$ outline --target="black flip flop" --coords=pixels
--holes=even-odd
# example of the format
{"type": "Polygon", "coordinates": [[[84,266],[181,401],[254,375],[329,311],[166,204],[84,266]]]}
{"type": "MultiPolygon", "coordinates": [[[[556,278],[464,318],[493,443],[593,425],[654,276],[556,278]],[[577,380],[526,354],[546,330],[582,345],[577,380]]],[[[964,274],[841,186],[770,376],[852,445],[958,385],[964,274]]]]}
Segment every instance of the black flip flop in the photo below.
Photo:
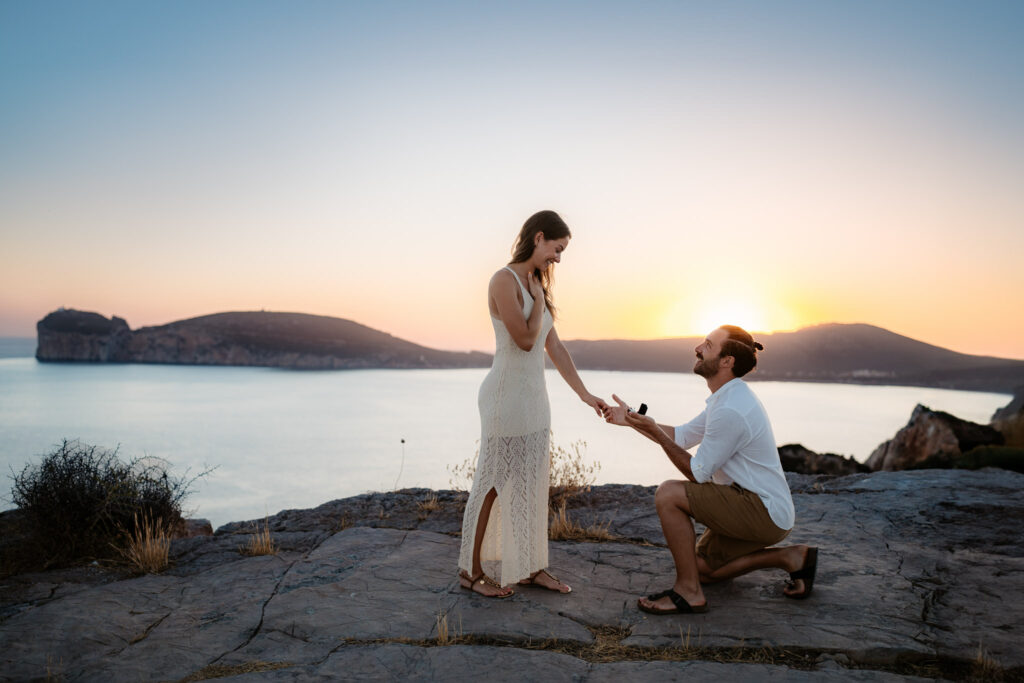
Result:
{"type": "Polygon", "coordinates": [[[798,580],[803,580],[804,584],[804,589],[802,593],[796,594],[783,593],[787,598],[796,599],[805,599],[810,596],[813,588],[816,573],[818,549],[817,547],[810,547],[807,552],[804,565],[799,571],[789,573],[791,586],[798,580]]]}
{"type": "Polygon", "coordinates": [[[708,607],[706,603],[698,606],[692,606],[681,596],[672,589],[648,597],[649,600],[655,600],[664,597],[669,597],[675,607],[672,609],[661,609],[648,607],[638,601],[638,608],[642,611],[652,614],[660,615],[671,614],[704,613],[708,611],[708,607]]]}

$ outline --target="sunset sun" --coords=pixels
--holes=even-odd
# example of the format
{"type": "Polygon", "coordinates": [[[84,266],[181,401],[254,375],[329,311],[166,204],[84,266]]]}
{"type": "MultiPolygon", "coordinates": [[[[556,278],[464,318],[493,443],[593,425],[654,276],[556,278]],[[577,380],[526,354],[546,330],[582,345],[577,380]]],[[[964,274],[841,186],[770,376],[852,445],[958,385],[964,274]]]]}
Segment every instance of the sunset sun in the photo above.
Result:
{"type": "Polygon", "coordinates": [[[739,326],[749,331],[765,331],[763,312],[751,302],[731,299],[723,299],[710,302],[694,311],[692,315],[692,324],[696,333],[703,335],[720,326],[726,324],[739,326]]]}

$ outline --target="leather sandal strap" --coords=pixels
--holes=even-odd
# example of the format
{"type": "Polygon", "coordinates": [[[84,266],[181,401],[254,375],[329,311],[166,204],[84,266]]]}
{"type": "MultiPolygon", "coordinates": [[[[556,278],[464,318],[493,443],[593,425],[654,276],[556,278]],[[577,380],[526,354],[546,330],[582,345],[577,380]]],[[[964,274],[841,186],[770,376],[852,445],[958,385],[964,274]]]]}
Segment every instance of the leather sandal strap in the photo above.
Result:
{"type": "Polygon", "coordinates": [[[547,570],[545,569],[541,569],[536,572],[531,579],[531,581],[535,582],[536,576],[542,573],[546,574],[548,577],[557,583],[561,584],[562,582],[556,577],[547,570]]]}
{"type": "Polygon", "coordinates": [[[475,584],[476,583],[487,585],[500,589],[505,588],[484,573],[481,573],[477,578],[473,580],[475,584]]]}

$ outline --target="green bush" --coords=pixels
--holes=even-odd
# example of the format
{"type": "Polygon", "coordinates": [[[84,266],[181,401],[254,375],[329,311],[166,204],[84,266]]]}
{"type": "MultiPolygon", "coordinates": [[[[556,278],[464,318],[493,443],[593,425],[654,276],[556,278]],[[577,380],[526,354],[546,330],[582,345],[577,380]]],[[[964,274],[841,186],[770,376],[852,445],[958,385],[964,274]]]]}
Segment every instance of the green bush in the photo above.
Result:
{"type": "Polygon", "coordinates": [[[978,469],[986,467],[994,467],[1024,473],[1024,448],[1018,448],[1003,446],[979,446],[966,453],[954,463],[954,467],[965,469],[978,469]]]}
{"type": "Polygon", "coordinates": [[[41,549],[45,565],[64,564],[85,558],[105,558],[115,554],[113,547],[134,529],[136,519],[161,520],[164,527],[174,530],[184,525],[181,503],[189,493],[189,487],[198,477],[187,480],[172,477],[167,473],[165,461],[151,458],[122,461],[115,450],[110,451],[66,439],[56,450],[45,456],[38,465],[30,464],[13,477],[12,501],[22,510],[31,540],[41,549]]]}

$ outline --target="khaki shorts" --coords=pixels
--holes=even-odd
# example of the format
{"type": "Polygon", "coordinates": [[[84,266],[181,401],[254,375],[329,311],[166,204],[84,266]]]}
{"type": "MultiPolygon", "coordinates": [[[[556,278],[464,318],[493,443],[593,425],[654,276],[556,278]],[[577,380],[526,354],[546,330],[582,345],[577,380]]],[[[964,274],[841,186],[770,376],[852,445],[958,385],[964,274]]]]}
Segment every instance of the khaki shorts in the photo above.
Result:
{"type": "Polygon", "coordinates": [[[693,517],[707,528],[697,541],[696,552],[713,571],[735,559],[780,542],[789,534],[788,530],[780,529],[771,519],[761,499],[754,493],[744,489],[737,484],[726,486],[708,482],[701,484],[683,481],[693,517]]]}

